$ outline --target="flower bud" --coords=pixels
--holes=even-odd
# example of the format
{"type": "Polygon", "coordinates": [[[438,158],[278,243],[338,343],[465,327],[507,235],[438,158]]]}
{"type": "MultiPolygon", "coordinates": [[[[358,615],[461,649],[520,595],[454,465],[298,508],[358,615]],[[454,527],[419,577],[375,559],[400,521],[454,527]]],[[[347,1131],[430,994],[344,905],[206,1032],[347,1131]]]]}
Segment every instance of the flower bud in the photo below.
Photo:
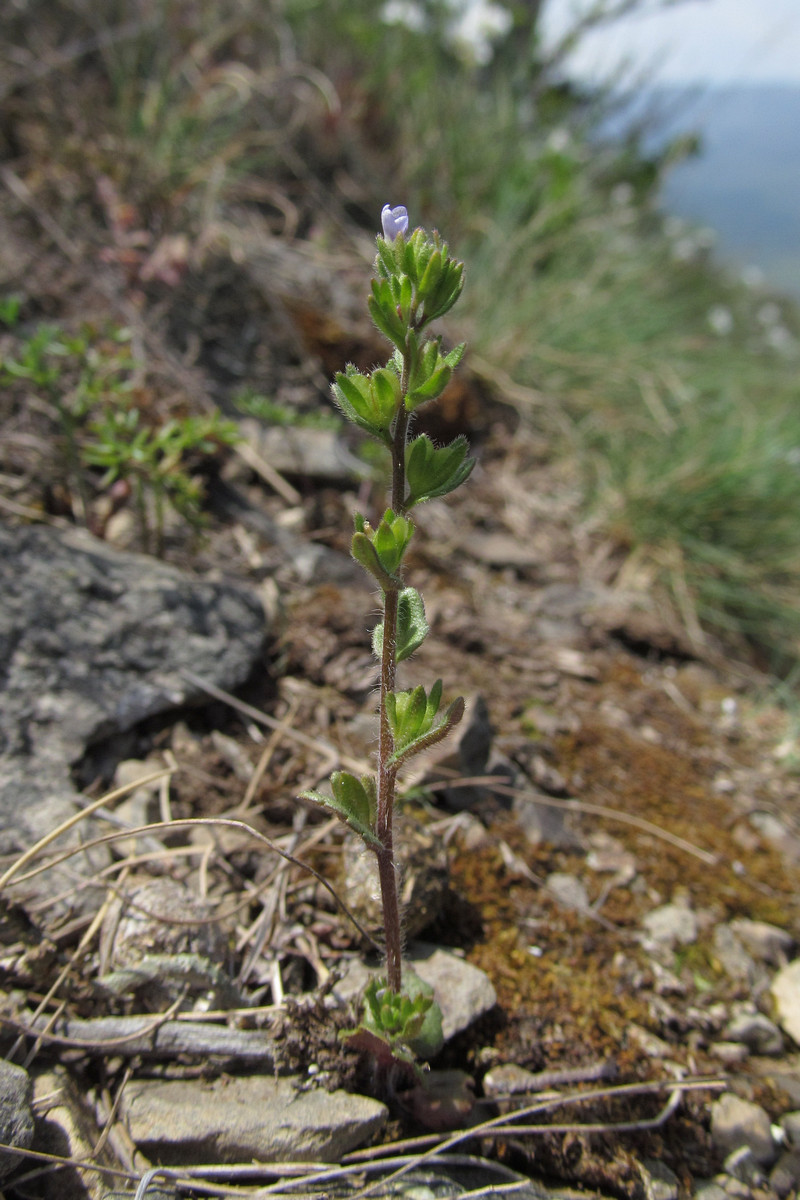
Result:
{"type": "Polygon", "coordinates": [[[387,203],[382,209],[381,216],[383,235],[387,241],[394,241],[398,234],[406,234],[409,223],[406,206],[397,206],[393,208],[387,203]]]}

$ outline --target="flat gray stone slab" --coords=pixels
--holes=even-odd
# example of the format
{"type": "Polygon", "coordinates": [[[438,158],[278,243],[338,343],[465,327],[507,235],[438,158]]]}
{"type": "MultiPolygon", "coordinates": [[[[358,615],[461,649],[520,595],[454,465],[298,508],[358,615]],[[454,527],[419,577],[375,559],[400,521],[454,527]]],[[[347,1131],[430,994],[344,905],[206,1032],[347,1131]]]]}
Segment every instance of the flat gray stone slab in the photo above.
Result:
{"type": "MultiPolygon", "coordinates": [[[[141,555],[119,552],[79,529],[64,531],[38,526],[9,527],[0,522],[0,854],[10,856],[22,852],[86,806],[72,784],[70,768],[92,744],[128,730],[146,718],[190,702],[204,694],[182,674],[187,669],[223,689],[243,684],[259,660],[267,633],[263,609],[254,591],[241,585],[197,579],[176,568],[141,555]]],[[[59,908],[89,910],[100,900],[85,889],[108,861],[108,850],[98,847],[13,889],[15,898],[23,903],[60,895],[59,908]]],[[[99,829],[88,820],[59,842],[57,848],[87,840],[99,829]]]]}
{"type": "Polygon", "coordinates": [[[219,1162],[339,1161],[343,1155],[358,1147],[382,1129],[388,1114],[384,1105],[370,1098],[341,1091],[298,1090],[298,1081],[268,1076],[250,1076],[202,1081],[131,1080],[123,1092],[120,1113],[134,1142],[151,1158],[165,1165],[219,1162]]]}
{"type": "Polygon", "coordinates": [[[74,764],[92,742],[128,729],[144,719],[186,702],[199,693],[180,674],[186,668],[226,689],[244,682],[258,658],[266,635],[264,612],[254,590],[232,584],[196,579],[170,565],[139,555],[119,552],[80,530],[61,531],[46,527],[0,526],[0,753],[74,764]]]}

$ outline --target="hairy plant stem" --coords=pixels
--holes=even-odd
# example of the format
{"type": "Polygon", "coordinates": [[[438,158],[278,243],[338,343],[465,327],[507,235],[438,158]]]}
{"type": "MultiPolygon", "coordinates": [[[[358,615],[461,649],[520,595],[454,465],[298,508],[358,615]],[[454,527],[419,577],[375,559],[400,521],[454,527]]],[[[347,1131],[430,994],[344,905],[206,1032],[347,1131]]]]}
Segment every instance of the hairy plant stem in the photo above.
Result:
{"type": "Polygon", "coordinates": [[[384,625],[380,693],[378,793],[376,831],[381,844],[377,854],[384,923],[388,983],[391,990],[397,993],[401,990],[402,974],[402,942],[397,882],[393,845],[393,814],[396,774],[396,768],[391,762],[394,746],[392,731],[386,704],[386,696],[394,691],[396,668],[396,633],[399,592],[394,590],[384,593],[384,625]]]}
{"type": "MultiPolygon", "coordinates": [[[[386,701],[387,695],[395,690],[397,645],[398,589],[384,592],[383,635],[380,681],[378,789],[376,830],[381,846],[377,856],[383,913],[388,985],[391,991],[399,994],[402,984],[402,934],[396,869],[393,846],[393,814],[397,768],[391,761],[394,750],[394,742],[386,701]]],[[[391,508],[398,515],[405,510],[405,454],[408,425],[408,415],[403,404],[396,418],[392,448],[392,477],[391,508]]],[[[409,371],[409,353],[406,349],[401,384],[401,394],[405,396],[409,371]]]]}

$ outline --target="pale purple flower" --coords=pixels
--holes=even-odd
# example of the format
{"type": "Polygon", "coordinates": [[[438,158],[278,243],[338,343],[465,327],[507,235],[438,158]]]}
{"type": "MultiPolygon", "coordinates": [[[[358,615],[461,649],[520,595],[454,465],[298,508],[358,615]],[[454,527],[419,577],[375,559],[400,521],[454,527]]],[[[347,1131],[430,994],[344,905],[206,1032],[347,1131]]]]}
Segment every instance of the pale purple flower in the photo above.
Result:
{"type": "Polygon", "coordinates": [[[384,238],[388,241],[393,241],[399,233],[405,235],[408,229],[409,221],[406,207],[402,206],[392,207],[387,203],[383,208],[381,214],[381,219],[384,238]]]}

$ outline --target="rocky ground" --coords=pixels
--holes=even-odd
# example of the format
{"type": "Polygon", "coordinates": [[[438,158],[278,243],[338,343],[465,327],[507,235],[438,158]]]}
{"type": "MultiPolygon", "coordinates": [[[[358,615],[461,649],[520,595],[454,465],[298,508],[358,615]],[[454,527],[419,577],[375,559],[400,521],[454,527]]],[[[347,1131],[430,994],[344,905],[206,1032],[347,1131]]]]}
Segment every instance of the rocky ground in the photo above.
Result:
{"type": "MultiPolygon", "coordinates": [[[[155,1164],[180,1172],[217,1165],[220,1194],[269,1195],[268,1187],[334,1195],[334,1184],[278,1164],[319,1161],[348,1168],[363,1189],[382,1155],[396,1167],[435,1143],[448,1151],[448,1179],[413,1176],[432,1195],[527,1186],[529,1196],[577,1188],[616,1197],[786,1198],[800,1187],[799,786],[793,726],[744,655],[707,642],[687,611],[675,613],[615,545],[582,516],[574,462],[552,456],[552,414],[543,398],[487,391],[477,364],[467,365],[431,429],[438,437],[468,431],[480,465],[458,497],[425,506],[409,575],[425,597],[432,635],[405,670],[407,684],[438,677],[469,700],[464,732],[408,778],[400,819],[409,951],[438,985],[450,1035],[427,1089],[382,1084],[339,1039],[377,932],[372,884],[343,829],[295,799],[337,767],[368,762],[374,744],[375,666],[368,647],[376,600],[347,552],[351,510],[381,508],[381,478],[343,435],[327,429],[242,424],[247,441],[221,456],[206,478],[209,527],[198,545],[177,522],[168,528],[166,564],[137,555],[136,525],[128,508],[91,495],[87,522],[103,539],[77,530],[69,493],[48,485],[56,448],[48,415],[21,382],[1,397],[2,457],[0,771],[4,1076],[0,1080],[1,1141],[106,1168],[106,1174],[5,1157],[6,1196],[99,1196],[134,1185],[155,1164]],[[54,844],[42,840],[72,819],[54,844]]],[[[361,315],[369,255],[357,237],[337,258],[271,237],[256,221],[233,220],[173,283],[145,288],[117,263],[87,274],[38,241],[16,201],[5,212],[15,235],[4,287],[25,280],[40,309],[69,322],[111,308],[148,352],[154,400],[225,404],[234,379],[245,378],[303,414],[323,409],[327,376],[349,357],[372,363],[382,352],[361,315]]]]}

